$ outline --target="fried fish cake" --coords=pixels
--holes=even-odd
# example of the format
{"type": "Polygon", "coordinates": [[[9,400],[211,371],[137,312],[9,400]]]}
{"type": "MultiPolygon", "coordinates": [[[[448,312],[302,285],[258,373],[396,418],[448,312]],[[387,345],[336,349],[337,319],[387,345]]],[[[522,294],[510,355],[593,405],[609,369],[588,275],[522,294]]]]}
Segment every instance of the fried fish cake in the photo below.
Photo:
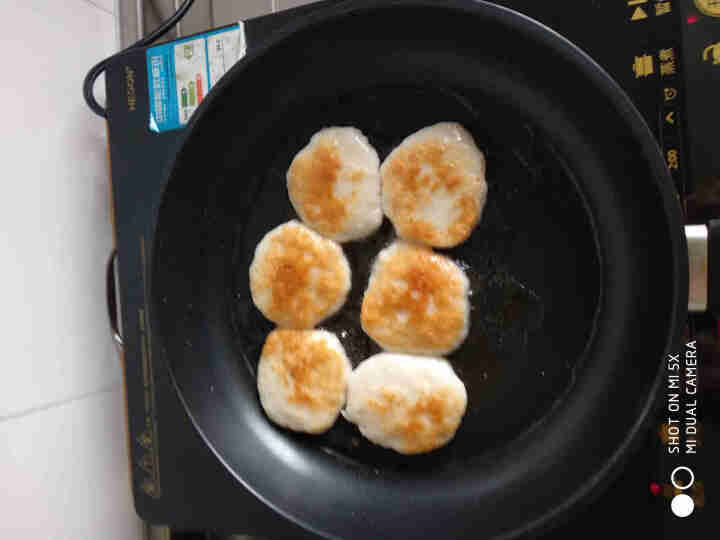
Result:
{"type": "Polygon", "coordinates": [[[384,211],[393,224],[398,235],[404,239],[434,247],[449,248],[457,245],[468,239],[479,220],[486,201],[487,185],[485,178],[485,157],[477,147],[471,135],[460,124],[445,122],[425,128],[407,137],[384,161],[381,167],[382,199],[384,211]]]}
{"type": "Polygon", "coordinates": [[[290,221],[267,233],[256,248],[249,272],[250,289],[253,301],[262,314],[282,328],[309,329],[338,311],[344,303],[351,288],[351,270],[341,247],[335,242],[321,236],[297,221],[290,221]]]}
{"type": "Polygon", "coordinates": [[[308,145],[297,154],[287,172],[287,184],[290,201],[304,223],[321,234],[338,242],[343,242],[365,238],[375,232],[381,224],[383,217],[380,192],[379,157],[362,132],[352,127],[332,127],[321,130],[312,137],[308,145]]]}
{"type": "Polygon", "coordinates": [[[276,329],[268,335],[262,351],[258,367],[257,386],[261,403],[268,417],[277,424],[295,431],[317,434],[325,432],[332,426],[345,402],[347,383],[352,367],[338,338],[332,333],[321,330],[298,330],[276,329]]]}
{"type": "Polygon", "coordinates": [[[469,281],[463,270],[451,260],[428,249],[399,240],[380,252],[374,264],[364,296],[361,308],[361,322],[363,330],[384,349],[388,351],[432,355],[444,355],[459,347],[468,335],[470,306],[469,299],[469,281]]]}
{"type": "Polygon", "coordinates": [[[398,354],[382,353],[366,359],[353,372],[348,383],[347,404],[343,414],[345,418],[357,425],[361,433],[372,442],[404,454],[418,454],[432,451],[448,443],[454,437],[467,407],[467,395],[465,387],[447,362],[440,358],[411,356],[398,354]]]}

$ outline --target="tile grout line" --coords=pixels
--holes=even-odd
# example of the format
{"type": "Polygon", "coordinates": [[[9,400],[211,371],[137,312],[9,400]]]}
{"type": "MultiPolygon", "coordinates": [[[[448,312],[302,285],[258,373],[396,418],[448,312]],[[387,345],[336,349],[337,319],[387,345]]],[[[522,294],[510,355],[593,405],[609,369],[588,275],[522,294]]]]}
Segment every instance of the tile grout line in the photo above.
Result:
{"type": "Polygon", "coordinates": [[[122,386],[122,381],[118,381],[109,385],[96,390],[65,399],[52,402],[38,406],[29,408],[19,412],[9,414],[4,416],[0,416],[0,423],[9,420],[14,420],[40,412],[46,411],[53,408],[62,406],[104,393],[108,393],[114,391],[122,386]]]}
{"type": "Polygon", "coordinates": [[[96,3],[92,0],[80,0],[83,2],[97,8],[102,11],[114,17],[115,16],[113,12],[114,11],[109,10],[105,7],[96,3]]]}

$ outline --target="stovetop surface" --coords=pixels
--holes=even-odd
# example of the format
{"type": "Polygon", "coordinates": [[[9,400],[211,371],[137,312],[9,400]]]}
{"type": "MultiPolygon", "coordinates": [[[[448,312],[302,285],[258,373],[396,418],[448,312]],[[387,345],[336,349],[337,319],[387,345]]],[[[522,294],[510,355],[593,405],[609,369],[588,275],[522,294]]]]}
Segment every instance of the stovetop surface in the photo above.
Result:
{"type": "MultiPolygon", "coordinates": [[[[141,517],[153,523],[170,524],[181,529],[208,528],[253,534],[268,538],[310,536],[279,517],[237,483],[194,430],[175,392],[165,365],[153,349],[146,315],[149,254],[152,241],[153,208],[162,193],[164,172],[183,131],[152,132],[148,128],[148,86],[144,50],[125,55],[106,72],[115,224],[118,255],[131,466],[136,507],[141,517]],[[133,106],[129,107],[129,81],[132,80],[133,106]]],[[[720,177],[720,156],[708,142],[717,140],[720,110],[710,105],[720,92],[720,65],[714,64],[712,44],[720,40],[720,20],[702,15],[689,0],[673,2],[581,0],[558,3],[505,0],[497,2],[537,19],[577,44],[606,69],[631,97],[657,138],[682,198],[698,204],[698,193],[710,193],[720,177]]],[[[641,523],[647,535],[669,538],[675,534],[702,534],[704,522],[702,508],[687,520],[677,520],[667,511],[668,501],[662,496],[653,496],[647,487],[653,482],[666,485],[664,453],[658,432],[663,421],[660,416],[650,428],[640,451],[631,459],[621,477],[596,503],[574,515],[563,531],[593,537],[616,534],[619,522],[641,523]]],[[[310,6],[245,21],[248,49],[258,45],[277,28],[317,6],[310,6]]],[[[720,449],[720,430],[716,419],[707,417],[702,456],[711,457],[711,448],[720,449]]],[[[691,334],[705,334],[708,352],[715,345],[707,330],[714,322],[710,317],[700,317],[689,322],[691,334]]]]}

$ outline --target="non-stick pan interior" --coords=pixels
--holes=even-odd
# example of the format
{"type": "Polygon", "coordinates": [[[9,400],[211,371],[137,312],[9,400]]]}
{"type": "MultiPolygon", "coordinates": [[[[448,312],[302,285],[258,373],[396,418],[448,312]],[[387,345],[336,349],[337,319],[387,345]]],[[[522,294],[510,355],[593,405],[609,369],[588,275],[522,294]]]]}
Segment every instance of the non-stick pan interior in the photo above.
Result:
{"type": "MultiPolygon", "coordinates": [[[[317,532],[341,538],[463,536],[499,537],[545,524],[605,482],[648,411],[664,351],[677,335],[688,287],[679,212],[661,156],[645,124],[615,84],[578,51],[545,28],[502,8],[472,1],[407,1],[345,6],[302,27],[233,69],[210,93],[196,115],[170,173],[166,192],[157,212],[151,285],[153,341],[167,361],[186,410],[206,441],[235,477],[280,513],[317,532]],[[465,266],[473,282],[471,336],[449,359],[469,390],[469,410],[453,443],[429,456],[402,457],[369,444],[344,419],[322,437],[299,436],[275,426],[266,419],[257,398],[254,372],[263,338],[272,327],[252,306],[246,274],[255,244],[273,227],[293,217],[283,178],[291,159],[317,129],[331,125],[352,125],[362,130],[383,156],[415,129],[440,121],[458,121],[470,130],[487,157],[490,191],[482,222],[467,243],[446,253],[465,266]]],[[[352,296],[343,311],[324,325],[339,334],[355,363],[378,350],[358,329],[358,309],[372,258],[394,235],[387,222],[370,241],[344,245],[354,273],[352,296]]]]}

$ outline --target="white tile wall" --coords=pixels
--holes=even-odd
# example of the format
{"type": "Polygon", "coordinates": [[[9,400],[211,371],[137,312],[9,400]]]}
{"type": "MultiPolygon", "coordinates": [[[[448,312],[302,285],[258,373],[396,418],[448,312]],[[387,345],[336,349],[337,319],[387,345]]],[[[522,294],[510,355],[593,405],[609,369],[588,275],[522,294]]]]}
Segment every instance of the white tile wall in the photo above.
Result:
{"type": "Polygon", "coordinates": [[[28,0],[0,3],[0,42],[6,53],[3,82],[0,86],[0,102],[5,103],[1,141],[6,192],[0,199],[0,248],[3,278],[0,282],[0,327],[3,333],[3,375],[0,379],[0,418],[111,386],[121,381],[121,369],[107,330],[104,296],[104,264],[113,243],[109,220],[105,122],[91,113],[82,100],[81,87],[86,69],[114,49],[114,16],[82,0],[28,0]]]}
{"type": "Polygon", "coordinates": [[[115,0],[83,0],[111,14],[115,12],[115,0]]]}
{"type": "Polygon", "coordinates": [[[125,450],[124,395],[120,388],[0,423],[0,468],[4,486],[0,493],[0,506],[3,510],[0,522],[0,538],[27,540],[134,540],[141,538],[141,526],[135,515],[130,496],[130,481],[125,450]]]}
{"type": "Polygon", "coordinates": [[[104,293],[104,265],[112,245],[108,198],[105,121],[93,116],[82,101],[81,84],[88,67],[116,49],[114,0],[24,0],[20,2],[0,2],[0,48],[5,51],[0,100],[4,104],[0,134],[4,188],[0,201],[0,320],[2,346],[0,357],[0,475],[4,487],[0,496],[0,538],[45,539],[77,539],[94,538],[132,540],[140,538],[139,523],[133,512],[127,461],[120,363],[107,329],[104,293]]]}

